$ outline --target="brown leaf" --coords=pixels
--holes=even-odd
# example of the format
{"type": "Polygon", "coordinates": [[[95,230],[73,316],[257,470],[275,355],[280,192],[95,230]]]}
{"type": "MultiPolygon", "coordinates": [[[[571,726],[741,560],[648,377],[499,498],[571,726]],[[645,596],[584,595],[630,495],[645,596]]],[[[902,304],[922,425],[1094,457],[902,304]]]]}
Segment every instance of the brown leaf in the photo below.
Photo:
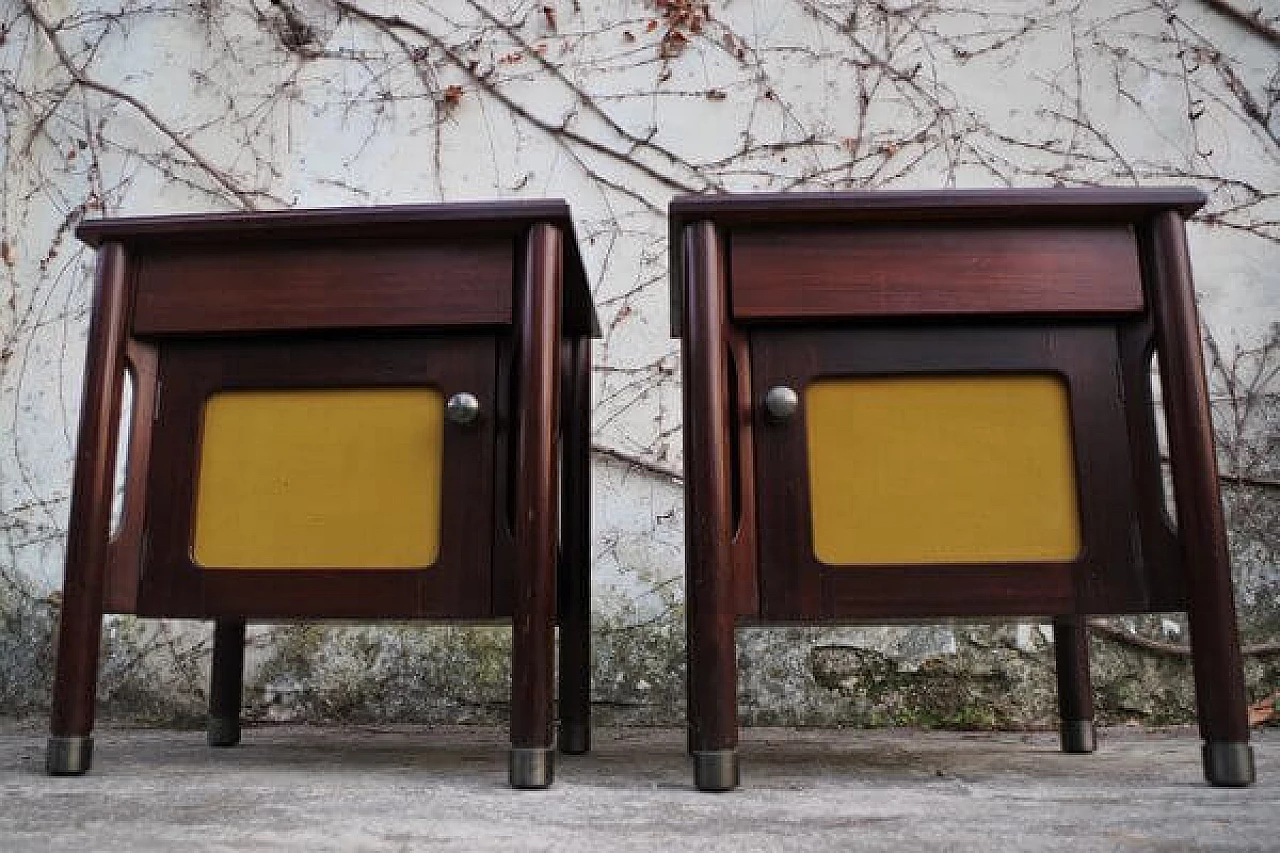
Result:
{"type": "Polygon", "coordinates": [[[464,88],[456,83],[445,88],[443,95],[443,99],[444,103],[451,107],[457,106],[460,102],[464,93],[464,88]]]}
{"type": "Polygon", "coordinates": [[[1250,726],[1260,726],[1276,720],[1276,702],[1278,694],[1274,694],[1248,707],[1248,722],[1250,726]]]}
{"type": "Polygon", "coordinates": [[[688,39],[681,32],[674,30],[668,30],[661,42],[659,48],[659,54],[661,58],[672,58],[680,55],[684,50],[688,43],[688,39]]]}

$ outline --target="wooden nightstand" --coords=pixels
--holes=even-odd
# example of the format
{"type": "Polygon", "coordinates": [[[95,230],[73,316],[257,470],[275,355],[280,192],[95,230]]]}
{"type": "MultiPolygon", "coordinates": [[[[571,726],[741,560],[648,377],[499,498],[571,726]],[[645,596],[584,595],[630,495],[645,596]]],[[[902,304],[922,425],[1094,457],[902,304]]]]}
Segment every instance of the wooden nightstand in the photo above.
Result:
{"type": "Polygon", "coordinates": [[[52,774],[76,774],[89,769],[100,630],[104,612],[216,620],[209,740],[223,747],[238,742],[245,619],[456,619],[513,623],[512,785],[544,788],[552,779],[554,628],[560,625],[560,745],[568,753],[589,749],[589,488],[590,338],[597,333],[595,314],[566,204],[535,201],[120,219],[84,223],[77,234],[100,250],[71,513],[48,767],[52,774]],[[108,531],[125,372],[134,379],[123,514],[115,536],[108,531]]]}
{"type": "Polygon", "coordinates": [[[699,788],[724,791],[737,785],[735,625],[1034,616],[1054,618],[1064,750],[1093,751],[1093,728],[1085,615],[1187,610],[1191,623],[1206,776],[1215,785],[1244,785],[1254,781],[1242,673],[1201,350],[1183,222],[1205,199],[1193,189],[1072,189],[680,197],[670,205],[674,335],[681,336],[684,368],[690,743],[699,788]],[[1166,511],[1150,377],[1153,351],[1159,362],[1177,508],[1176,525],[1166,511]]]}

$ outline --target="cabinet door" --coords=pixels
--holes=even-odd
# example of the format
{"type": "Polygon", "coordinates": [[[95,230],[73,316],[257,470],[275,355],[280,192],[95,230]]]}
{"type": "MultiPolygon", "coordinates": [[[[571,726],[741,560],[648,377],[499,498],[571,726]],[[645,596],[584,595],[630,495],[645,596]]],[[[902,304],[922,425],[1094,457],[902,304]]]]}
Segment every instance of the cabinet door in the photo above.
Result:
{"type": "Polygon", "coordinates": [[[488,617],[491,609],[495,340],[490,336],[461,334],[424,337],[222,339],[162,344],[159,395],[153,441],[140,603],[142,614],[205,616],[236,614],[257,617],[488,617]],[[446,418],[447,402],[457,394],[461,404],[446,418]]]}
{"type": "Polygon", "coordinates": [[[985,326],[903,325],[896,328],[753,329],[751,340],[761,611],[768,620],[831,618],[853,619],[1052,614],[1127,609],[1145,604],[1145,583],[1115,329],[1109,325],[1055,323],[1051,326],[1015,324],[985,326]]]}

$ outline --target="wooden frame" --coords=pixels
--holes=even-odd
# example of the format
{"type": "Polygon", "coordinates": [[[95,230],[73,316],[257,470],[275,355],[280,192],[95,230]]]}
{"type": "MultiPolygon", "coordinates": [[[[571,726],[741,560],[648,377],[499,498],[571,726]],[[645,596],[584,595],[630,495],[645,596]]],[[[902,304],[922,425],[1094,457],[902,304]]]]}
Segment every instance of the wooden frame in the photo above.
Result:
{"type": "Polygon", "coordinates": [[[685,391],[686,533],[690,746],[699,788],[724,791],[737,785],[735,625],[1023,615],[1053,618],[1064,750],[1089,752],[1094,747],[1085,614],[1186,609],[1190,615],[1206,777],[1215,785],[1245,785],[1253,781],[1240,659],[1200,344],[1182,222],[1204,202],[1194,189],[1082,189],[680,197],[671,206],[672,333],[682,339],[685,391]],[[1057,374],[1068,384],[1084,548],[1071,562],[827,567],[815,558],[810,530],[804,415],[796,393],[818,378],[955,374],[989,376],[1023,372],[1057,374]],[[1159,359],[1178,516],[1176,529],[1166,515],[1149,378],[1153,352],[1159,359]],[[773,389],[782,392],[784,424],[768,407],[773,389]]]}
{"type": "Polygon", "coordinates": [[[350,340],[304,340],[282,346],[273,340],[179,341],[165,347],[158,378],[164,396],[154,423],[148,487],[152,510],[137,607],[138,615],[199,618],[212,614],[264,619],[295,618],[491,618],[491,541],[475,532],[493,529],[493,423],[490,417],[465,426],[445,425],[441,509],[442,551],[433,565],[422,569],[271,569],[216,571],[195,564],[191,548],[200,423],[204,401],[216,393],[231,390],[432,386],[446,396],[465,391],[477,395],[482,412],[494,411],[495,344],[491,336],[437,335],[429,337],[350,340]]]}
{"type": "Polygon", "coordinates": [[[75,475],[47,769],[56,775],[84,773],[90,766],[97,661],[103,612],[216,620],[208,740],[222,747],[238,742],[245,623],[247,618],[364,618],[498,620],[513,624],[512,785],[543,788],[551,782],[556,624],[560,625],[561,750],[580,753],[589,747],[589,459],[590,341],[599,331],[566,204],[537,201],[106,220],[82,224],[77,235],[100,248],[75,475]],[[194,480],[202,408],[211,394],[230,389],[351,388],[431,387],[445,396],[472,393],[480,416],[444,427],[440,551],[430,569],[200,569],[191,556],[194,480]],[[123,513],[114,540],[108,528],[125,371],[135,381],[123,513]]]}
{"type": "MultiPolygon", "coordinates": [[[[762,330],[752,335],[753,385],[759,390],[781,385],[804,388],[819,376],[855,376],[957,374],[980,376],[1026,373],[1054,373],[1065,382],[1070,397],[1083,542],[1081,557],[1071,562],[832,567],[817,562],[809,537],[810,495],[805,454],[803,409],[784,425],[765,423],[755,429],[761,618],[770,622],[812,618],[840,620],[1123,612],[1146,612],[1154,600],[1162,610],[1184,609],[1183,586],[1175,566],[1131,560],[1131,533],[1138,529],[1135,488],[1112,473],[1132,469],[1117,363],[1116,335],[1096,326],[1022,324],[1014,328],[968,325],[953,328],[762,330]]],[[[1152,535],[1173,535],[1162,523],[1152,535]]]]}

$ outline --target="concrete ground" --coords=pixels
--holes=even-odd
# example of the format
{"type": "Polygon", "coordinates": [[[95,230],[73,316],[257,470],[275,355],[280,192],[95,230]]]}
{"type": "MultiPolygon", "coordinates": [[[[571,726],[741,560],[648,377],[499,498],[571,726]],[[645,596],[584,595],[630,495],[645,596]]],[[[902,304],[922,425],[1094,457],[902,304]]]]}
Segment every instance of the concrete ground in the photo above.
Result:
{"type": "Polygon", "coordinates": [[[104,728],[97,733],[95,770],[85,777],[52,779],[43,775],[43,725],[0,720],[0,851],[303,851],[516,850],[613,852],[666,850],[819,851],[1280,851],[1280,731],[1263,731],[1254,738],[1261,783],[1247,790],[1211,789],[1201,782],[1198,739],[1191,730],[1147,732],[1130,728],[1104,731],[1097,755],[1072,757],[1057,752],[1054,734],[744,729],[742,789],[729,795],[693,791],[681,729],[598,729],[592,755],[559,759],[556,785],[548,791],[513,791],[505,786],[505,731],[487,728],[333,728],[279,727],[247,729],[239,749],[210,750],[201,732],[104,728]]]}

